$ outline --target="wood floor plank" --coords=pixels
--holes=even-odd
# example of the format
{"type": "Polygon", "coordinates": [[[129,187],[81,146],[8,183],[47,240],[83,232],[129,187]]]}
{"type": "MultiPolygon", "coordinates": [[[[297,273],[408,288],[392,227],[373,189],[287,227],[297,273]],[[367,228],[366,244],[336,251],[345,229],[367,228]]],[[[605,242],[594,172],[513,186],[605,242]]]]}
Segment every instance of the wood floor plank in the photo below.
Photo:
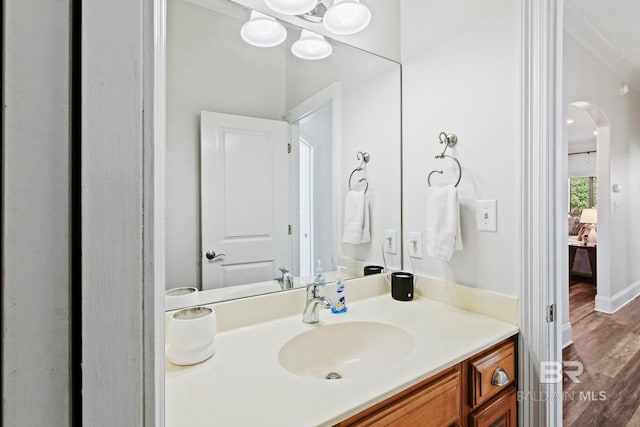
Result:
{"type": "Polygon", "coordinates": [[[608,427],[640,427],[640,299],[634,300],[614,314],[606,314],[594,311],[595,287],[590,283],[577,283],[570,286],[570,316],[572,327],[574,344],[563,350],[563,360],[568,361],[578,361],[584,364],[585,371],[580,377],[580,383],[574,383],[565,378],[564,387],[565,392],[563,425],[579,427],[587,426],[608,427]]]}
{"type": "Polygon", "coordinates": [[[629,421],[626,425],[626,427],[635,427],[640,426],[640,406],[633,415],[629,421]]]}

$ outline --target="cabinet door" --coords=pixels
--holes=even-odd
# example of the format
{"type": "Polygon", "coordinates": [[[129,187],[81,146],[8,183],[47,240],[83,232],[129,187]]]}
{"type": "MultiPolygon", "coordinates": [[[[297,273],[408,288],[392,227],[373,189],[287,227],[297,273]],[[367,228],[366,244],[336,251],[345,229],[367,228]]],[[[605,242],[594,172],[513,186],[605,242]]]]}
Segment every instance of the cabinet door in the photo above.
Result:
{"type": "Polygon", "coordinates": [[[490,400],[494,396],[506,389],[509,385],[513,383],[516,375],[516,366],[515,347],[513,341],[509,341],[485,353],[478,357],[471,359],[469,363],[471,387],[470,404],[471,408],[475,408],[490,400]],[[494,378],[500,371],[503,376],[496,379],[506,380],[502,383],[495,383],[494,378]]]}
{"type": "Polygon", "coordinates": [[[517,427],[517,411],[516,390],[515,386],[511,386],[510,388],[470,415],[470,427],[517,427]]]}
{"type": "Polygon", "coordinates": [[[357,420],[351,419],[338,425],[343,426],[364,426],[387,427],[391,426],[404,427],[438,427],[454,425],[458,425],[460,418],[461,402],[460,379],[460,371],[455,370],[380,408],[363,416],[356,416],[357,420]]]}

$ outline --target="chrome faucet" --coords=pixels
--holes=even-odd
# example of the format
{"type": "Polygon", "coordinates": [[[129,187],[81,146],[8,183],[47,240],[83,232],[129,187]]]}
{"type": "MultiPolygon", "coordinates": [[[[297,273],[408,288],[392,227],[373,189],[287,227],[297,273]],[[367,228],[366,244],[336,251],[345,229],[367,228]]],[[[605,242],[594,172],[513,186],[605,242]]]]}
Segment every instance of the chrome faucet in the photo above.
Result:
{"type": "Polygon", "coordinates": [[[308,323],[319,323],[319,309],[321,304],[325,309],[329,309],[332,305],[331,300],[323,296],[319,295],[318,283],[315,282],[307,285],[306,292],[307,293],[306,304],[303,313],[303,322],[308,323]]]}
{"type": "Polygon", "coordinates": [[[274,281],[278,283],[280,286],[282,290],[291,289],[294,287],[294,282],[293,277],[289,270],[285,268],[281,268],[279,269],[282,273],[282,277],[279,278],[275,278],[274,281]]]}

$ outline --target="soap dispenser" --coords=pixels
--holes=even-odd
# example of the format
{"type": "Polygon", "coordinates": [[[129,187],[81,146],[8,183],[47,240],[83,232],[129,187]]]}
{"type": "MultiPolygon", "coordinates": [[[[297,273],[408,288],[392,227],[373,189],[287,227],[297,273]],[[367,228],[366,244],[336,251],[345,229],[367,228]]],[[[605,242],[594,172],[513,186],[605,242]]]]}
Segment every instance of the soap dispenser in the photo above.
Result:
{"type": "Polygon", "coordinates": [[[324,273],[321,265],[321,261],[319,258],[317,261],[315,274],[314,281],[317,285],[324,285],[326,282],[325,274],[324,273]]]}
{"type": "Polygon", "coordinates": [[[333,297],[333,303],[331,309],[334,314],[343,313],[347,311],[346,301],[344,293],[344,285],[340,276],[336,277],[336,294],[334,299],[333,297]]]}

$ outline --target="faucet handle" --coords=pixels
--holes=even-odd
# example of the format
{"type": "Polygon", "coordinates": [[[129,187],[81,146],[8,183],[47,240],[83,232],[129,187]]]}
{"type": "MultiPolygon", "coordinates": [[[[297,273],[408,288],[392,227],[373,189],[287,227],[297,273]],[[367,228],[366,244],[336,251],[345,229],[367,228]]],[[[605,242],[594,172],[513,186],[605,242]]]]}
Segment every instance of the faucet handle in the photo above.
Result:
{"type": "Polygon", "coordinates": [[[318,284],[317,282],[313,282],[308,284],[307,284],[306,288],[307,294],[307,299],[316,298],[318,295],[318,284]]]}

